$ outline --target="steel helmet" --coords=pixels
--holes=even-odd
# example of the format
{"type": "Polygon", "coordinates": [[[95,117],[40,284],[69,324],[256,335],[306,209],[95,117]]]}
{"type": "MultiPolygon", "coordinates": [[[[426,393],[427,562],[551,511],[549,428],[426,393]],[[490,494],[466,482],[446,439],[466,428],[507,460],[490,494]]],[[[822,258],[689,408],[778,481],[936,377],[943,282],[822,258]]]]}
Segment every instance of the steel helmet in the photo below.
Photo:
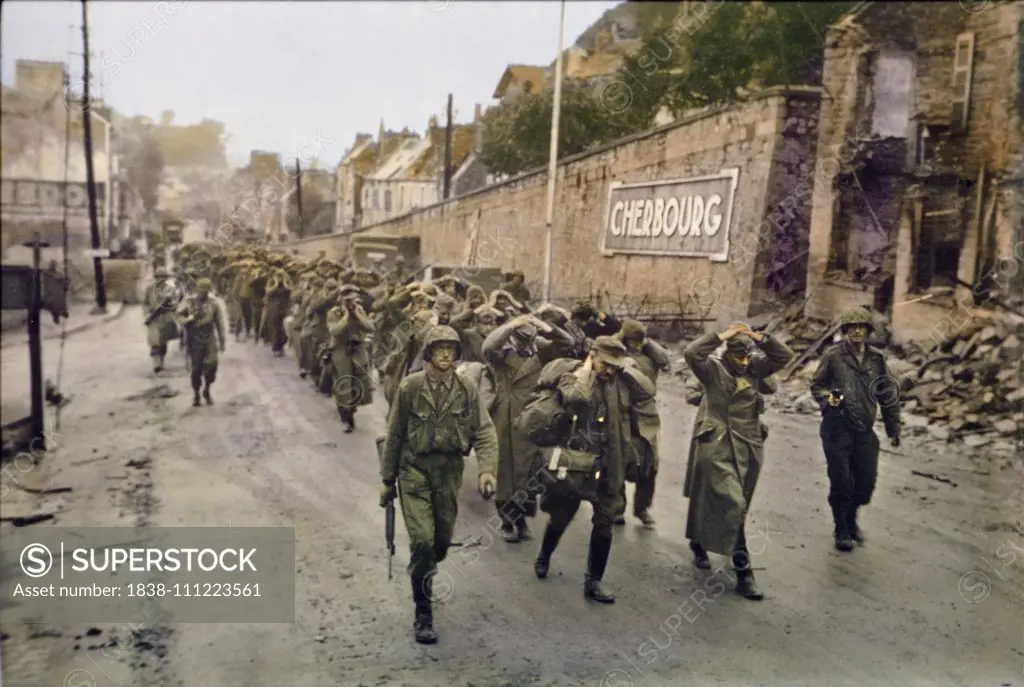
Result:
{"type": "Polygon", "coordinates": [[[456,360],[461,359],[462,353],[462,342],[457,332],[452,327],[441,325],[433,327],[427,334],[424,341],[423,354],[424,360],[429,360],[432,348],[438,344],[447,343],[454,345],[456,349],[456,360]]]}
{"type": "Polygon", "coordinates": [[[874,331],[874,325],[870,314],[866,309],[858,307],[847,312],[840,318],[840,325],[842,329],[855,325],[863,325],[874,331]]]}

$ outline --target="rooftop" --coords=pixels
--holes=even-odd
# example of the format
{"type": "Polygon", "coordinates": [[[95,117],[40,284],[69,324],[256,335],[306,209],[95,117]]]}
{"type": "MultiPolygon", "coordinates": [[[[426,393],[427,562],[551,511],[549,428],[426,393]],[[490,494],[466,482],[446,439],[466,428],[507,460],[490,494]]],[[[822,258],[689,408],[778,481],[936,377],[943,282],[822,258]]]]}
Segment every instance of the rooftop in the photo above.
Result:
{"type": "Polygon", "coordinates": [[[547,70],[543,67],[537,66],[512,64],[508,66],[501,77],[492,98],[498,99],[502,98],[505,94],[509,85],[513,82],[520,82],[524,83],[529,82],[534,85],[534,91],[538,91],[542,88],[546,81],[547,70]]]}

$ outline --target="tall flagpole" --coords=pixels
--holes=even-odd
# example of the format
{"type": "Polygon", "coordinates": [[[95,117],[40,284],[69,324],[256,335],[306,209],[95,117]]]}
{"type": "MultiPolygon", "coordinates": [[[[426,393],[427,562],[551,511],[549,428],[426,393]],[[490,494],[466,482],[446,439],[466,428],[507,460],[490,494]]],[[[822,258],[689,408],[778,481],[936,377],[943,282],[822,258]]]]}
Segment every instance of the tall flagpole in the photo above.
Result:
{"type": "Polygon", "coordinates": [[[555,69],[554,93],[548,173],[547,202],[546,237],[543,297],[545,302],[550,302],[551,294],[551,279],[555,190],[557,167],[558,141],[561,100],[562,72],[562,65],[566,15],[566,0],[562,0],[558,48],[555,69]]]}

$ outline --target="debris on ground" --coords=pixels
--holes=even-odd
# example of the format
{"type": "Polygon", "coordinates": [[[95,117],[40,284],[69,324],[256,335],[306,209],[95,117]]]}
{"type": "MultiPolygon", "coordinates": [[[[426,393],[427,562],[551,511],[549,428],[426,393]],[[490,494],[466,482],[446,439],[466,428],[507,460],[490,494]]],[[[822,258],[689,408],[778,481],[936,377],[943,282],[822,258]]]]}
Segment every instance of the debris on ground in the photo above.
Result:
{"type": "Polygon", "coordinates": [[[134,401],[155,399],[162,398],[171,398],[176,396],[180,393],[164,383],[157,386],[151,387],[141,392],[127,396],[126,400],[134,401]]]}
{"type": "MultiPolygon", "coordinates": [[[[948,443],[960,441],[969,448],[984,447],[998,454],[1013,455],[1024,436],[1024,321],[1012,313],[993,313],[976,316],[946,338],[930,347],[913,344],[903,346],[894,344],[885,316],[869,310],[876,325],[868,343],[885,351],[890,375],[899,381],[904,422],[909,432],[948,443]]],[[[802,304],[795,304],[774,315],[761,317],[752,327],[758,330],[770,332],[794,351],[795,358],[777,377],[788,385],[781,388],[774,403],[781,411],[812,415],[821,410],[809,393],[809,385],[821,356],[838,334],[839,324],[804,316],[802,304]]],[[[683,358],[674,361],[674,372],[686,382],[693,377],[683,358]]]]}

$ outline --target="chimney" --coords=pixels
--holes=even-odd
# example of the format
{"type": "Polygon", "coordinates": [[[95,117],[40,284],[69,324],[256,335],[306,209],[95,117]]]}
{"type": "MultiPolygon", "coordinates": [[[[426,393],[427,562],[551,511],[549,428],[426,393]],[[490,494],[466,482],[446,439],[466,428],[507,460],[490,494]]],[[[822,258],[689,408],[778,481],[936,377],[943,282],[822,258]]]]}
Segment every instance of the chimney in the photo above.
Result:
{"type": "Polygon", "coordinates": [[[474,111],[474,125],[480,122],[482,115],[482,104],[475,104],[474,111]]]}

